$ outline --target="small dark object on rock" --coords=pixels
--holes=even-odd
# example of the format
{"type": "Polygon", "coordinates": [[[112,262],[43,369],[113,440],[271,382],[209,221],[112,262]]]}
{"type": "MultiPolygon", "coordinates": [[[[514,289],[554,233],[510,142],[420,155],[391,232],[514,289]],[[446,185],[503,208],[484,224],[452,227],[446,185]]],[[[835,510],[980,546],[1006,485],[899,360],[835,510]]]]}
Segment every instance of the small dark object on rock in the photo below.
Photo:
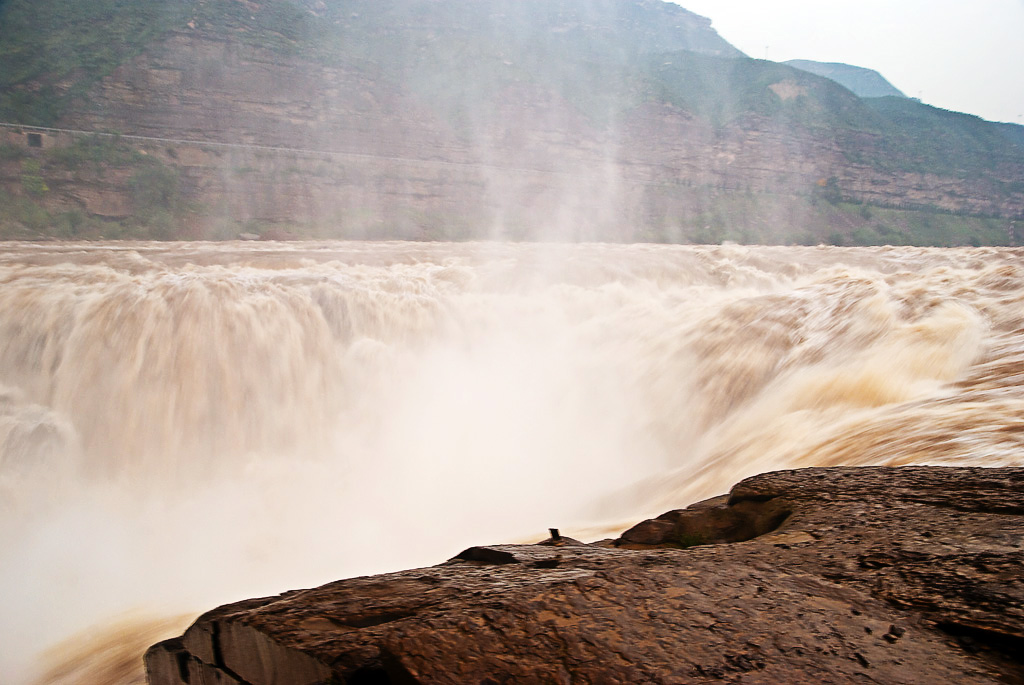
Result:
{"type": "Polygon", "coordinates": [[[485,564],[498,565],[519,563],[519,560],[512,554],[507,551],[486,547],[476,546],[467,549],[458,554],[455,559],[485,564]]]}
{"type": "Polygon", "coordinates": [[[904,635],[905,629],[898,627],[894,625],[890,625],[888,633],[884,634],[882,638],[891,643],[895,642],[904,635]]]}
{"type": "Polygon", "coordinates": [[[543,546],[553,546],[557,547],[574,546],[588,546],[584,543],[571,537],[561,535],[557,528],[549,528],[550,538],[536,544],[543,546]]]}

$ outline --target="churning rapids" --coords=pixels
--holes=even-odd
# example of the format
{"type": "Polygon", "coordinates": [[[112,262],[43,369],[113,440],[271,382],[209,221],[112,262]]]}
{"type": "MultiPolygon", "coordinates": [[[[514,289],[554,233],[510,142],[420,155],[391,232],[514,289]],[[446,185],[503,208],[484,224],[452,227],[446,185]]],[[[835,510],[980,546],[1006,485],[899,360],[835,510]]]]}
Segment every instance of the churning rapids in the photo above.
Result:
{"type": "Polygon", "coordinates": [[[189,615],[232,600],[318,584],[347,576],[439,563],[472,543],[542,539],[550,525],[589,536],[724,491],[742,477],[772,469],[838,464],[1024,464],[1024,251],[1011,249],[817,248],[365,243],[153,244],[7,244],[0,251],[0,630],[2,682],[129,682],[143,647],[183,628],[189,615]]]}

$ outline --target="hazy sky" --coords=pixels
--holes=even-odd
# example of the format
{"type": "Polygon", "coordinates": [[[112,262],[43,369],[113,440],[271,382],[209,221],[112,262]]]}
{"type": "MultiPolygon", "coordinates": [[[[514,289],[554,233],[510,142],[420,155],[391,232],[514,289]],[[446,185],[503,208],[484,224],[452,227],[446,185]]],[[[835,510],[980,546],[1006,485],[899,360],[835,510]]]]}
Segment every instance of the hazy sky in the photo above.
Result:
{"type": "Polygon", "coordinates": [[[1024,124],[1024,0],[771,0],[675,0],[685,8],[711,19],[719,35],[752,57],[782,61],[799,58],[852,64],[877,70],[902,92],[934,106],[975,114],[987,119],[1024,124]]]}

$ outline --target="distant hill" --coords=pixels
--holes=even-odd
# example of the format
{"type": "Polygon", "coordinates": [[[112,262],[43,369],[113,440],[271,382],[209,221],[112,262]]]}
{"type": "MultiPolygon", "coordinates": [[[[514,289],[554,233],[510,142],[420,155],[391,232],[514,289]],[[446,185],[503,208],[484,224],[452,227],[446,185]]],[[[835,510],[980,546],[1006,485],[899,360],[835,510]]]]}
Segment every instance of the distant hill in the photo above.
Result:
{"type": "Polygon", "coordinates": [[[897,97],[863,99],[831,80],[789,66],[748,58],[717,35],[707,19],[660,0],[128,0],[5,0],[0,9],[0,120],[21,126],[0,128],[0,236],[221,238],[238,236],[448,239],[486,238],[693,242],[999,244],[1024,238],[1024,135],[1020,126],[998,125],[897,97]],[[109,132],[111,137],[84,136],[70,131],[109,132]]]}
{"type": "Polygon", "coordinates": [[[907,97],[890,83],[877,71],[861,67],[840,63],[829,63],[806,60],[790,60],[783,63],[796,68],[830,79],[845,87],[860,97],[867,98],[891,96],[898,97],[907,97]]]}

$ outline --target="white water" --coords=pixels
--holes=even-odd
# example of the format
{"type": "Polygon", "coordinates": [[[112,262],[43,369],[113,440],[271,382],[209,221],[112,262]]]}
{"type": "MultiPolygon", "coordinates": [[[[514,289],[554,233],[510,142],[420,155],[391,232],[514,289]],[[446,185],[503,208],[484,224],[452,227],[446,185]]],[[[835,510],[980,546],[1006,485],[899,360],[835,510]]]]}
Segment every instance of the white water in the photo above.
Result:
{"type": "Polygon", "coordinates": [[[306,243],[302,244],[7,244],[0,253],[0,659],[2,682],[132,682],[143,646],[184,628],[187,612],[345,577],[441,562],[471,544],[542,539],[548,527],[614,531],[629,522],[720,493],[745,476],[771,469],[816,465],[917,463],[1021,465],[1024,425],[1024,252],[1009,249],[783,248],[575,245],[306,243]]]}

